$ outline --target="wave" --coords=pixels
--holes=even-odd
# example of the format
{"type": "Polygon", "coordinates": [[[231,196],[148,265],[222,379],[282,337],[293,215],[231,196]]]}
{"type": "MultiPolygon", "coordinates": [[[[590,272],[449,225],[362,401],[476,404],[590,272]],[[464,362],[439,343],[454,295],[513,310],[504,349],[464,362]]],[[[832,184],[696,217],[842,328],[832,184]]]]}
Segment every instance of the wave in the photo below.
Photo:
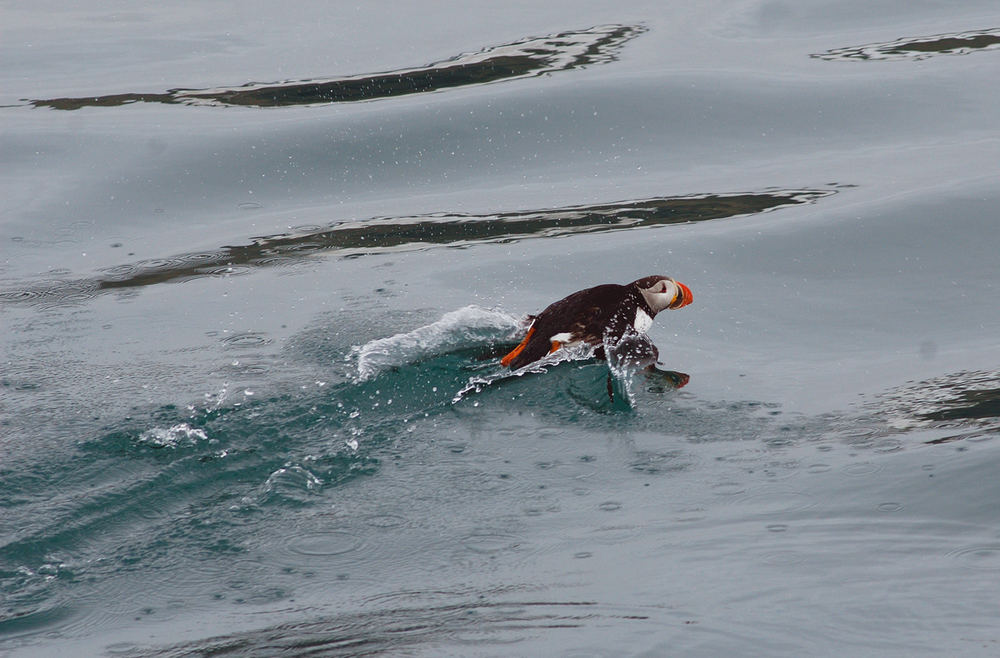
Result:
{"type": "Polygon", "coordinates": [[[673,225],[742,217],[816,202],[839,191],[832,189],[777,189],[757,192],[698,194],[645,198],[598,204],[484,214],[440,213],[336,222],[325,227],[301,227],[290,232],[252,238],[248,243],[223,247],[217,250],[144,260],[107,268],[97,277],[72,280],[64,278],[26,285],[7,284],[0,291],[0,304],[22,304],[48,308],[80,305],[103,293],[125,291],[163,283],[184,281],[204,277],[224,277],[245,273],[251,267],[271,267],[291,264],[313,255],[328,252],[347,258],[447,247],[458,248],[474,245],[628,230],[642,230],[673,225]]]}
{"type": "Polygon", "coordinates": [[[963,55],[979,51],[1000,49],[1000,29],[983,30],[918,37],[902,38],[895,41],[834,49],[821,53],[811,54],[812,58],[834,61],[874,60],[920,60],[939,55],[963,55]]]}
{"type": "MultiPolygon", "coordinates": [[[[440,649],[457,645],[462,653],[509,648],[511,644],[547,631],[585,628],[591,624],[622,620],[637,624],[650,619],[650,610],[610,607],[591,601],[539,600],[500,600],[501,592],[488,592],[473,601],[462,599],[467,593],[440,591],[426,595],[430,602],[421,606],[390,605],[384,609],[344,613],[166,646],[132,646],[124,644],[119,647],[135,658],[172,658],[197,655],[258,657],[281,655],[352,656],[415,655],[430,646],[429,655],[451,653],[440,649]]],[[[395,596],[414,598],[411,592],[395,596]]]]}
{"type": "Polygon", "coordinates": [[[370,341],[364,345],[353,349],[348,359],[356,361],[357,376],[360,381],[366,381],[386,370],[410,364],[442,354],[511,340],[523,325],[522,321],[502,311],[482,308],[473,304],[444,314],[439,320],[411,331],[370,341]]]}
{"type": "Polygon", "coordinates": [[[237,86],[202,89],[173,89],[163,93],[129,93],[69,98],[30,100],[30,105],[63,110],[74,110],[90,106],[119,106],[139,102],[225,107],[230,106],[267,108],[367,101],[530,77],[614,61],[625,43],[646,30],[640,25],[602,25],[583,30],[571,31],[485,48],[477,52],[459,55],[447,60],[419,67],[369,74],[264,83],[252,82],[237,86]]]}

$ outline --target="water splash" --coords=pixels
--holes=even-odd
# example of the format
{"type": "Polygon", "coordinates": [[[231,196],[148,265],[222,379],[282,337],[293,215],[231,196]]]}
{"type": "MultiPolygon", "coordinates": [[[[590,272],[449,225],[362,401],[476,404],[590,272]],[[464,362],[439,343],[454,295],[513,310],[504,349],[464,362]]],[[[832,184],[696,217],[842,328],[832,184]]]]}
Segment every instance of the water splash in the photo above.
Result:
{"type": "Polygon", "coordinates": [[[454,351],[487,345],[512,339],[521,326],[521,321],[505,312],[470,305],[447,313],[435,322],[404,333],[370,341],[363,346],[354,348],[348,358],[356,363],[358,381],[367,381],[385,370],[414,363],[421,360],[454,351]]]}
{"type": "Polygon", "coordinates": [[[452,400],[452,404],[457,404],[469,395],[482,392],[484,389],[502,381],[525,376],[531,374],[541,374],[547,372],[549,368],[558,364],[571,361],[580,361],[593,358],[595,351],[593,346],[582,344],[563,348],[523,367],[515,370],[510,370],[503,368],[485,375],[477,375],[470,378],[465,386],[458,390],[452,400]]]}
{"type": "Polygon", "coordinates": [[[301,464],[287,461],[283,466],[272,472],[263,484],[258,492],[244,497],[241,502],[244,508],[252,508],[270,503],[279,502],[303,505],[308,503],[310,498],[320,492],[325,483],[321,478],[301,464]]]}
{"type": "MultiPolygon", "coordinates": [[[[499,368],[487,373],[472,376],[465,385],[456,392],[450,403],[457,404],[471,395],[480,393],[487,388],[509,380],[518,379],[526,375],[546,373],[550,368],[566,362],[584,362],[604,358],[608,365],[607,388],[607,399],[615,410],[628,410],[634,407],[633,377],[642,370],[656,367],[658,356],[658,349],[645,334],[630,332],[616,339],[606,336],[602,346],[593,346],[582,343],[565,347],[536,361],[514,370],[499,368]]],[[[670,388],[678,388],[687,383],[687,374],[654,370],[670,382],[670,388]]]]}
{"type": "Polygon", "coordinates": [[[184,446],[193,446],[203,441],[208,441],[208,436],[204,430],[193,427],[187,423],[179,423],[167,428],[153,428],[143,432],[139,437],[139,442],[154,448],[176,448],[184,446]]]}
{"type": "Polygon", "coordinates": [[[613,404],[624,405],[631,409],[635,401],[632,385],[633,376],[642,369],[653,366],[657,363],[659,354],[657,349],[647,335],[634,332],[628,332],[617,339],[605,334],[603,349],[609,366],[608,393],[613,404]]]}

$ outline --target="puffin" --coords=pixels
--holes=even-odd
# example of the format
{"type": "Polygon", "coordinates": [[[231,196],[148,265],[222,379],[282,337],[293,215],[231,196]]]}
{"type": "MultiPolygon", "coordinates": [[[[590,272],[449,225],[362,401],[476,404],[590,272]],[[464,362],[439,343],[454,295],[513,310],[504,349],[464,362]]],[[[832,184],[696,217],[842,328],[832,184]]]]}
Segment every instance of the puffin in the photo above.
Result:
{"type": "Polygon", "coordinates": [[[688,305],[694,300],[690,287],[663,275],[650,275],[625,285],[605,284],[581,290],[551,304],[537,315],[527,317],[531,322],[522,341],[501,359],[501,364],[512,369],[522,368],[565,346],[585,343],[596,347],[595,356],[604,358],[604,345],[627,345],[638,340],[655,363],[659,353],[645,335],[657,313],[666,309],[675,310],[688,305]]]}

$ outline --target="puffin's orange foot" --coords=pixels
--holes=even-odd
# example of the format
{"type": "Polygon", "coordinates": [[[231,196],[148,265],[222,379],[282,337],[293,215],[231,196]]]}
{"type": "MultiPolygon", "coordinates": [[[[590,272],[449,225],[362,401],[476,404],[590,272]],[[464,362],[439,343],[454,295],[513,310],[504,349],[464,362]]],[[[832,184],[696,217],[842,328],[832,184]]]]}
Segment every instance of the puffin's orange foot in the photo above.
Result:
{"type": "Polygon", "coordinates": [[[530,327],[528,331],[521,343],[501,359],[501,365],[508,366],[525,348],[533,335],[534,327],[530,327]]]}

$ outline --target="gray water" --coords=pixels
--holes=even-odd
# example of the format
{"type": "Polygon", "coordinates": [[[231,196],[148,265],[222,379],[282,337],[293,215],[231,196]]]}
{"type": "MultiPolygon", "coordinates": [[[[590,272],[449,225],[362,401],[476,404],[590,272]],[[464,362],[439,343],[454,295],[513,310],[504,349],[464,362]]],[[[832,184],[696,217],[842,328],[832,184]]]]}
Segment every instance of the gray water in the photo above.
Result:
{"type": "Polygon", "coordinates": [[[1000,9],[992,2],[773,2],[686,3],[358,6],[300,4],[128,6],[101,2],[1,7],[0,63],[0,655],[235,656],[997,655],[1000,629],[1000,339],[1000,184],[1000,9]],[[523,317],[580,288],[655,274],[674,276],[694,290],[693,305],[660,314],[649,334],[673,379],[617,371],[589,358],[555,360],[536,372],[506,373],[498,358],[519,341],[523,317]]]}

